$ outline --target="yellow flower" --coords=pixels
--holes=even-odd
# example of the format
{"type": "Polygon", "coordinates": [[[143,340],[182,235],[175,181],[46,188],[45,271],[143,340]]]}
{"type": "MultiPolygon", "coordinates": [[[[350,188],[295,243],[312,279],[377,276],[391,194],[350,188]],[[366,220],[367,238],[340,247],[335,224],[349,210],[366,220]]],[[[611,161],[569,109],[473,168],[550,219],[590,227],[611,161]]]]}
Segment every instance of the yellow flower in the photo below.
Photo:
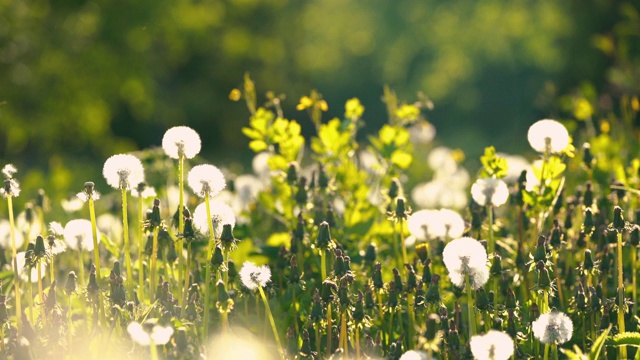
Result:
{"type": "Polygon", "coordinates": [[[589,118],[593,115],[593,111],[594,111],[593,107],[589,102],[589,101],[583,98],[579,98],[574,100],[573,107],[573,113],[577,120],[584,120],[589,118]]]}
{"type": "Polygon", "coordinates": [[[313,101],[310,97],[306,96],[303,96],[300,100],[299,104],[296,107],[297,110],[300,111],[308,108],[312,106],[313,105],[313,101]]]}
{"type": "Polygon", "coordinates": [[[241,95],[242,95],[240,90],[236,88],[235,88],[233,89],[232,89],[229,95],[229,99],[233,101],[238,101],[241,99],[241,95]]]}

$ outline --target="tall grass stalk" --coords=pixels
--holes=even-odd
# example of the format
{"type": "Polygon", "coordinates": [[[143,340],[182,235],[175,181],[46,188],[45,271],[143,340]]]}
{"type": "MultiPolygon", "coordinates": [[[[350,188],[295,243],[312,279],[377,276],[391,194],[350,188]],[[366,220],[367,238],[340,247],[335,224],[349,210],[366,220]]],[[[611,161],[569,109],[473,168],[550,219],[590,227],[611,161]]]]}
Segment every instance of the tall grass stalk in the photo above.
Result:
{"type": "Polygon", "coordinates": [[[153,230],[152,250],[150,267],[151,267],[150,292],[150,298],[151,302],[156,300],[155,296],[155,292],[157,287],[157,260],[158,240],[159,226],[155,226],[153,230]]]}
{"type": "MultiPolygon", "coordinates": [[[[178,170],[179,175],[178,179],[179,185],[179,196],[178,219],[178,233],[182,234],[184,230],[184,219],[183,215],[184,203],[184,153],[179,153],[178,170]]],[[[183,240],[177,242],[178,266],[178,284],[181,284],[184,277],[189,277],[189,262],[187,259],[187,264],[185,269],[185,261],[183,258],[183,249],[184,245],[183,240]]],[[[179,296],[179,304],[184,310],[186,298],[188,291],[188,287],[184,287],[182,296],[179,296]]],[[[188,256],[190,256],[190,252],[188,252],[188,256]]],[[[187,279],[186,283],[188,283],[187,279]]]]}
{"type": "Polygon", "coordinates": [[[140,298],[144,298],[144,266],[143,261],[144,235],[144,221],[143,202],[143,198],[141,193],[139,193],[138,202],[137,204],[138,208],[138,224],[137,228],[138,248],[138,294],[140,298]]]}
{"type": "Polygon", "coordinates": [[[258,286],[258,289],[266,310],[266,314],[269,320],[278,348],[279,356],[281,359],[285,359],[283,350],[278,333],[275,321],[271,312],[268,300],[262,286],[258,286]]]}

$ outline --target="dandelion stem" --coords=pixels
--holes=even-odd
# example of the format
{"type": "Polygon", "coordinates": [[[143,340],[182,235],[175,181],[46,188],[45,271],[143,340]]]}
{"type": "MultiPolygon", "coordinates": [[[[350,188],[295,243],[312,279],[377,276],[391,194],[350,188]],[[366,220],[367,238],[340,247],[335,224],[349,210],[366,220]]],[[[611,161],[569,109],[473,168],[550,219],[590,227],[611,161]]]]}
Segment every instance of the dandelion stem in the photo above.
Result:
{"type": "Polygon", "coordinates": [[[472,301],[472,291],[470,282],[470,278],[469,274],[465,274],[465,279],[467,291],[467,300],[469,328],[469,340],[476,332],[476,327],[472,301]]]}
{"type": "MultiPolygon", "coordinates": [[[[184,219],[183,215],[184,203],[184,154],[179,153],[178,167],[179,197],[178,220],[178,233],[183,235],[184,229],[184,219]]],[[[184,269],[183,249],[184,245],[182,240],[177,242],[178,266],[178,284],[182,284],[182,279],[189,276],[189,270],[188,259],[187,262],[187,267],[184,269]]],[[[186,300],[186,295],[188,291],[188,287],[183,288],[183,296],[179,297],[180,304],[184,310],[184,303],[186,300]]],[[[187,279],[186,283],[188,283],[187,279]]]]}
{"type": "MultiPolygon", "coordinates": [[[[41,277],[42,271],[42,261],[39,259],[37,262],[37,269],[38,285],[39,299],[42,306],[44,310],[44,303],[45,303],[43,290],[42,275],[41,277]]],[[[42,311],[42,316],[43,324],[46,324],[46,312],[42,311]]]]}
{"type": "Polygon", "coordinates": [[[28,274],[28,288],[29,292],[28,297],[28,302],[30,317],[30,321],[32,326],[35,326],[35,314],[33,296],[32,275],[31,277],[32,270],[31,272],[31,267],[30,267],[26,270],[28,274]]]}
{"type": "Polygon", "coordinates": [[[488,247],[489,255],[493,254],[495,250],[495,243],[493,227],[493,208],[491,205],[487,205],[488,223],[488,228],[489,232],[488,239],[488,247]]]}
{"type": "Polygon", "coordinates": [[[53,283],[54,279],[55,280],[54,261],[54,255],[51,247],[50,249],[50,254],[51,252],[50,261],[50,267],[49,271],[50,283],[53,283]]]}
{"type": "Polygon", "coordinates": [[[398,231],[401,244],[402,253],[403,259],[403,264],[408,264],[408,259],[406,247],[404,237],[404,231],[403,220],[401,217],[398,222],[399,226],[399,230],[398,231]]]}
{"type": "Polygon", "coordinates": [[[414,309],[413,305],[414,301],[413,293],[408,293],[407,295],[408,313],[408,328],[407,347],[405,348],[410,349],[411,345],[414,340],[414,330],[415,318],[414,309]]]}
{"type": "MultiPolygon", "coordinates": [[[[624,283],[623,274],[623,262],[622,239],[622,232],[618,230],[617,237],[617,261],[618,293],[619,302],[618,307],[618,314],[617,318],[618,322],[618,329],[619,333],[625,333],[625,323],[624,319],[625,309],[624,311],[625,301],[624,283]]],[[[619,355],[620,359],[627,359],[627,350],[625,345],[620,347],[619,355]]]]}
{"type": "Polygon", "coordinates": [[[10,227],[10,235],[12,243],[13,262],[14,278],[14,286],[16,310],[16,319],[17,327],[20,334],[22,331],[22,314],[20,284],[18,273],[17,258],[17,250],[15,234],[15,227],[13,210],[12,199],[12,194],[7,194],[8,211],[9,215],[10,227]]]}
{"type": "Polygon", "coordinates": [[[550,345],[549,344],[545,344],[544,351],[544,360],[548,360],[549,350],[550,345]]]}
{"type": "Polygon", "coordinates": [[[349,358],[348,353],[348,349],[347,328],[347,317],[346,310],[341,311],[341,320],[340,341],[340,347],[343,349],[345,358],[349,358]]]}
{"type": "Polygon", "coordinates": [[[295,338],[297,342],[298,338],[298,337],[300,333],[298,321],[297,305],[296,294],[296,289],[294,285],[292,288],[292,301],[291,305],[293,312],[293,317],[295,333],[295,338]]]}
{"type": "MultiPolygon", "coordinates": [[[[144,278],[143,251],[144,244],[143,231],[144,225],[143,202],[143,198],[141,194],[138,194],[138,225],[137,229],[138,235],[138,290],[140,298],[144,298],[144,278]]],[[[184,306],[181,307],[184,309],[184,306]]]]}
{"type": "Polygon", "coordinates": [[[257,286],[264,304],[267,315],[269,319],[274,336],[278,347],[280,358],[284,360],[284,354],[282,346],[279,337],[275,322],[271,312],[268,300],[262,286],[257,286]]]}
{"type": "Polygon", "coordinates": [[[321,279],[320,283],[322,283],[326,278],[327,277],[326,272],[326,261],[327,253],[326,249],[321,249],[320,253],[321,257],[321,279]]]}
{"type": "MultiPolygon", "coordinates": [[[[186,299],[188,292],[190,277],[191,256],[192,252],[192,245],[190,240],[187,244],[187,249],[186,270],[184,275],[184,279],[183,300],[182,298],[183,303],[185,303],[187,299],[186,299]]],[[[184,306],[181,310],[181,317],[184,317],[184,313],[185,309],[184,306]]]]}
{"type": "Polygon", "coordinates": [[[327,357],[331,357],[332,349],[332,306],[331,302],[329,302],[327,308],[327,346],[326,353],[327,357]]]}
{"type": "Polygon", "coordinates": [[[355,333],[355,346],[356,356],[356,360],[360,360],[361,359],[360,352],[360,330],[359,326],[356,326],[355,333]]]}
{"type": "Polygon", "coordinates": [[[208,340],[209,319],[209,310],[210,288],[209,284],[211,275],[211,267],[209,263],[209,258],[212,256],[215,244],[213,224],[211,220],[211,210],[210,205],[209,192],[206,192],[204,197],[206,206],[206,212],[207,216],[209,231],[209,243],[207,249],[207,260],[206,258],[207,263],[205,272],[204,287],[205,296],[204,303],[203,336],[203,340],[206,341],[208,340]]]}
{"type": "Polygon", "coordinates": [[[319,321],[315,323],[315,335],[316,351],[319,356],[321,353],[321,344],[320,331],[321,325],[319,321]]]}
{"type": "Polygon", "coordinates": [[[151,360],[158,360],[158,356],[157,349],[154,339],[150,337],[150,352],[151,360]]]}
{"type": "MultiPolygon", "coordinates": [[[[127,273],[127,291],[130,296],[134,295],[133,294],[133,276],[131,268],[130,246],[129,241],[128,215],[127,208],[127,191],[125,187],[123,187],[122,192],[122,204],[123,226],[123,230],[124,248],[125,258],[127,273]]],[[[97,276],[98,282],[100,279],[100,269],[96,261],[97,276]]]]}
{"type": "Polygon", "coordinates": [[[552,251],[552,256],[554,268],[554,271],[556,279],[556,283],[558,292],[558,296],[561,308],[562,307],[564,307],[564,299],[561,280],[559,275],[558,260],[558,254],[557,252],[554,248],[552,251]]]}
{"type": "Polygon", "coordinates": [[[632,280],[632,288],[633,314],[637,314],[638,307],[637,306],[637,272],[636,274],[637,268],[636,264],[637,260],[637,248],[633,246],[632,245],[631,258],[632,280]]]}
{"type": "Polygon", "coordinates": [[[153,230],[152,250],[151,259],[151,268],[150,291],[150,300],[151,302],[155,301],[155,293],[157,286],[157,254],[159,226],[155,226],[153,230]]]}
{"type": "Polygon", "coordinates": [[[393,340],[393,324],[394,310],[393,308],[389,308],[389,327],[387,339],[387,348],[390,349],[391,344],[393,340]]]}

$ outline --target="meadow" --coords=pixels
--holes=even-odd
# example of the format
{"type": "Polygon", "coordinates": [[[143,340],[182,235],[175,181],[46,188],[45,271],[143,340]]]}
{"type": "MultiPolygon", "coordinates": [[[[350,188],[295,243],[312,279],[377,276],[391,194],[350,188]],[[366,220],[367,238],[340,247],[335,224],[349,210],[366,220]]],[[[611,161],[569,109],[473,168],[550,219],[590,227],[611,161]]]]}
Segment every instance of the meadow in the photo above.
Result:
{"type": "Polygon", "coordinates": [[[527,138],[512,140],[531,144],[527,156],[503,153],[491,146],[484,149],[479,171],[469,172],[464,165],[464,152],[437,144],[435,128],[426,118],[434,104],[423,95],[406,102],[386,87],[382,99],[388,113],[368,115],[388,118],[382,127],[363,136],[366,110],[357,98],[346,100],[342,118],[324,119],[329,105],[316,90],[300,98],[296,114],[283,114],[282,97],[269,92],[263,97],[247,74],[242,87],[231,91],[229,106],[247,105],[248,118],[242,131],[255,155],[251,173],[238,173],[198,154],[206,136],[180,124],[168,129],[156,147],[127,154],[115,154],[101,163],[104,179],[75,179],[78,194],[53,207],[44,191],[20,188],[20,179],[32,170],[3,163],[5,218],[0,219],[2,258],[0,309],[0,356],[17,359],[125,359],[483,359],[640,359],[637,297],[640,173],[637,120],[640,107],[638,97],[625,96],[607,116],[594,116],[594,105],[582,98],[575,101],[572,119],[532,119],[527,138]],[[308,117],[315,127],[315,135],[305,138],[295,117],[308,117]],[[14,207],[15,198],[31,197],[23,208],[14,207]]]}

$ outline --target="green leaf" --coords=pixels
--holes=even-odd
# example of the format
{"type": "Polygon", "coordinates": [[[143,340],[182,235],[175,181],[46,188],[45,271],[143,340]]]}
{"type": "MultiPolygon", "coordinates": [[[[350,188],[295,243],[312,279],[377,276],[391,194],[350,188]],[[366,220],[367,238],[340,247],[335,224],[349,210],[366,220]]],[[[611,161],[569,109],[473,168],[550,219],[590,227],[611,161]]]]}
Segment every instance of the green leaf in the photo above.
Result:
{"type": "Polygon", "coordinates": [[[611,346],[629,346],[640,347],[640,333],[636,332],[624,332],[624,333],[616,335],[612,337],[607,339],[606,345],[611,346]]]}
{"type": "Polygon", "coordinates": [[[574,345],[574,351],[573,351],[566,349],[558,349],[570,360],[582,360],[587,359],[587,358],[578,347],[577,345],[574,345]]]}
{"type": "Polygon", "coordinates": [[[609,325],[609,327],[596,339],[592,345],[589,355],[589,360],[598,360],[600,356],[600,353],[604,345],[605,340],[609,333],[611,329],[611,325],[609,325]]]}
{"type": "Polygon", "coordinates": [[[481,162],[483,166],[483,170],[481,173],[482,175],[489,174],[485,177],[493,176],[491,177],[502,178],[507,175],[508,165],[506,159],[497,156],[495,148],[493,146],[485,147],[484,155],[480,157],[481,162]]]}

